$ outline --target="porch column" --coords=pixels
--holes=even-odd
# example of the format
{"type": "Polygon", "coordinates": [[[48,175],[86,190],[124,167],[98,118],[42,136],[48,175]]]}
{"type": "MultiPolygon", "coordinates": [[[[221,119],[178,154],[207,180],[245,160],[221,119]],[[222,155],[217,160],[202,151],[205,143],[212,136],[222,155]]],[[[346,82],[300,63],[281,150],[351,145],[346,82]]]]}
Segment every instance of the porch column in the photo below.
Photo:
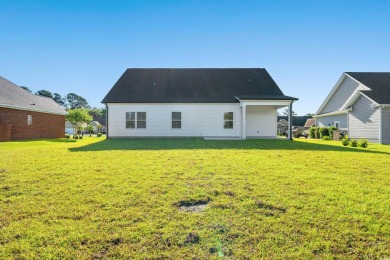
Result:
{"type": "Polygon", "coordinates": [[[288,137],[290,140],[294,139],[292,137],[292,116],[293,118],[292,111],[292,105],[293,101],[291,101],[290,105],[289,103],[288,118],[288,137]]]}
{"type": "Polygon", "coordinates": [[[242,139],[246,139],[246,106],[247,105],[243,104],[241,106],[241,111],[242,115],[241,116],[242,120],[242,124],[241,129],[242,130],[241,137],[242,139]]]}

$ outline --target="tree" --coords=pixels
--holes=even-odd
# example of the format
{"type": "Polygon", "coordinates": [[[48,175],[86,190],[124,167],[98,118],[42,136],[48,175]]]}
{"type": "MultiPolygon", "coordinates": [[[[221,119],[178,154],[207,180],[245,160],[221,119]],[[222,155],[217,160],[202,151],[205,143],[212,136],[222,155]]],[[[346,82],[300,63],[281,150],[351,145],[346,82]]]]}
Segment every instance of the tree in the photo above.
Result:
{"type": "MultiPolygon", "coordinates": [[[[283,112],[283,115],[288,116],[289,114],[289,109],[286,108],[283,112]]],[[[292,109],[292,113],[293,117],[295,115],[297,115],[292,109]]]]}
{"type": "Polygon", "coordinates": [[[28,88],[29,87],[24,86],[20,86],[21,88],[31,93],[33,92],[28,88]]]}
{"type": "Polygon", "coordinates": [[[56,93],[54,93],[53,100],[60,105],[64,107],[66,107],[66,98],[62,98],[60,94],[56,93]]]}
{"type": "Polygon", "coordinates": [[[98,118],[105,117],[106,109],[104,108],[98,108],[94,107],[90,109],[89,112],[93,117],[94,118],[98,118]]]}
{"type": "Polygon", "coordinates": [[[90,108],[89,104],[88,104],[87,100],[80,96],[74,93],[70,93],[66,95],[66,99],[68,102],[70,109],[83,108],[90,108]]]}
{"type": "Polygon", "coordinates": [[[41,96],[48,97],[53,99],[53,95],[50,91],[46,90],[40,90],[35,93],[35,94],[39,96],[41,96]]]}
{"type": "Polygon", "coordinates": [[[93,120],[91,114],[90,116],[87,109],[79,108],[75,108],[77,109],[70,109],[67,111],[66,120],[71,123],[73,127],[74,133],[80,128],[81,128],[84,123],[88,123],[93,120]]]}
{"type": "Polygon", "coordinates": [[[315,115],[312,113],[308,113],[304,116],[311,116],[311,117],[315,115]]]}
{"type": "Polygon", "coordinates": [[[91,138],[94,128],[92,125],[88,125],[87,128],[88,133],[89,132],[91,138]]]}

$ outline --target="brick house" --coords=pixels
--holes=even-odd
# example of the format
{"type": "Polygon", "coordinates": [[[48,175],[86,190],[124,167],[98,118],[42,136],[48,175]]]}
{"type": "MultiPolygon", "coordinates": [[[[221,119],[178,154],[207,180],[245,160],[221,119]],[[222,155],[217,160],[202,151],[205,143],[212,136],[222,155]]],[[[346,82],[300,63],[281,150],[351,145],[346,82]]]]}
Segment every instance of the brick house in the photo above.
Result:
{"type": "Polygon", "coordinates": [[[0,141],[5,141],[31,139],[38,139],[59,138],[64,137],[65,131],[65,117],[66,111],[52,99],[35,95],[21,88],[15,84],[1,77],[0,78],[0,141]]]}

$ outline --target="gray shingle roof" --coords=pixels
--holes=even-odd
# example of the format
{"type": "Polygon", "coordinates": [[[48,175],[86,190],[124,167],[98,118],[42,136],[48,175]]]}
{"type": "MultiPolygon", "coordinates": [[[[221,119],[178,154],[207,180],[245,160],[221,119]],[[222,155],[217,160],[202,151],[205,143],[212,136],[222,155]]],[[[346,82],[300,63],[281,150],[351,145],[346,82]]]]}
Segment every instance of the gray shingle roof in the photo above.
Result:
{"type": "Polygon", "coordinates": [[[18,109],[29,110],[48,113],[59,114],[66,114],[66,111],[59,105],[55,101],[50,98],[35,95],[21,88],[15,84],[11,82],[0,76],[0,107],[8,107],[18,109]]]}
{"type": "MultiPolygon", "coordinates": [[[[293,116],[292,121],[292,125],[295,126],[304,126],[307,120],[308,119],[313,117],[310,116],[293,116]]],[[[277,119],[279,121],[284,119],[284,120],[288,121],[288,116],[278,116],[277,119]]]]}
{"type": "Polygon", "coordinates": [[[238,102],[236,97],[246,99],[266,99],[279,100],[284,99],[290,100],[295,98],[285,96],[277,85],[265,69],[256,68],[252,69],[211,69],[203,68],[201,69],[127,69],[101,102],[104,103],[227,103],[238,102]]]}
{"type": "Polygon", "coordinates": [[[373,100],[379,104],[390,104],[390,72],[345,72],[349,75],[366,86],[372,90],[368,90],[360,91],[373,100]]]}

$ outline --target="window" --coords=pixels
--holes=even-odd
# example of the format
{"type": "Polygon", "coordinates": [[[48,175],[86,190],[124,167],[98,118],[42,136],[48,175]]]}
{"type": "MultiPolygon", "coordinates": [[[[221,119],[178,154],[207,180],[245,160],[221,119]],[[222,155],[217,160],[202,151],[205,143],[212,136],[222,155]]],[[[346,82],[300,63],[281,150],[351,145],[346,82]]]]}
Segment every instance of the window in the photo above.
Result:
{"type": "Polygon", "coordinates": [[[32,125],[32,116],[30,115],[27,116],[27,121],[28,125],[32,125]]]}
{"type": "Polygon", "coordinates": [[[333,122],[333,124],[339,131],[340,129],[340,121],[337,121],[333,122]]]}
{"type": "Polygon", "coordinates": [[[137,112],[137,128],[146,128],[146,112],[137,112]]]}
{"type": "Polygon", "coordinates": [[[181,112],[172,112],[172,128],[180,129],[181,127],[181,112]]]}
{"type": "Polygon", "coordinates": [[[126,112],[126,128],[135,128],[135,112],[126,112]]]}
{"type": "Polygon", "coordinates": [[[224,129],[233,129],[233,112],[225,112],[224,115],[224,129]]]}

